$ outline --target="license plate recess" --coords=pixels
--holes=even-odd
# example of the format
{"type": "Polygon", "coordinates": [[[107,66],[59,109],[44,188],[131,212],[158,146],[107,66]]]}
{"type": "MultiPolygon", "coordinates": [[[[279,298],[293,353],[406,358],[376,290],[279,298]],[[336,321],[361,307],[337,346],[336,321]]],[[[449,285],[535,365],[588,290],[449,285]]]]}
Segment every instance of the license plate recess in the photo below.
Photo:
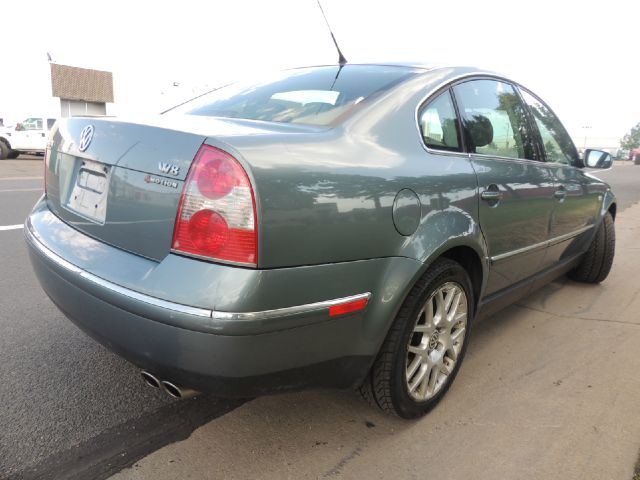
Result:
{"type": "Polygon", "coordinates": [[[77,175],[66,206],[70,210],[94,222],[104,224],[106,217],[110,167],[98,162],[83,160],[77,171],[77,175]]]}

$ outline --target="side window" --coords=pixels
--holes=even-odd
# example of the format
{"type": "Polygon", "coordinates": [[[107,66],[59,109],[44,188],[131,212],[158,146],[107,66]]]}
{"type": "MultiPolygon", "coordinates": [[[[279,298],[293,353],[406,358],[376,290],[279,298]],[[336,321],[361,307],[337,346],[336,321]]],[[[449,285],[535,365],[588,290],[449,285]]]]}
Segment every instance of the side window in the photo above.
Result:
{"type": "Polygon", "coordinates": [[[420,129],[425,145],[431,148],[452,151],[461,151],[460,144],[460,138],[455,110],[451,96],[450,91],[447,90],[422,108],[419,113],[419,121],[420,129]]]}
{"type": "Polygon", "coordinates": [[[23,130],[42,130],[43,126],[43,122],[42,118],[28,118],[22,122],[23,130]]]}
{"type": "Polygon", "coordinates": [[[536,160],[533,145],[533,136],[528,123],[524,106],[513,86],[497,80],[474,80],[454,86],[454,90],[460,109],[464,127],[468,137],[470,151],[480,154],[504,157],[536,160]]]}
{"type": "Polygon", "coordinates": [[[550,109],[539,100],[525,90],[521,89],[522,96],[529,107],[539,131],[544,148],[547,162],[566,164],[574,164],[578,159],[578,155],[572,140],[558,118],[552,113],[550,109]]]}
{"type": "Polygon", "coordinates": [[[47,118],[47,129],[50,130],[52,129],[56,121],[56,119],[47,118]]]}

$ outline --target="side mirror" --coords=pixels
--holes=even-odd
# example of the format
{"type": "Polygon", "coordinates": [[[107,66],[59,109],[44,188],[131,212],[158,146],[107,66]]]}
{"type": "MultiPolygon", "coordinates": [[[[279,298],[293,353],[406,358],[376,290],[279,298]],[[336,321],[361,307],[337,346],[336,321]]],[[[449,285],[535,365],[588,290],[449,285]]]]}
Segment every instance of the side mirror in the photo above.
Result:
{"type": "Polygon", "coordinates": [[[585,166],[590,168],[605,169],[611,168],[613,161],[613,157],[609,153],[599,150],[586,149],[584,159],[585,166]]]}
{"type": "Polygon", "coordinates": [[[15,131],[20,131],[24,130],[24,128],[22,124],[23,123],[17,123],[15,126],[15,131]]]}

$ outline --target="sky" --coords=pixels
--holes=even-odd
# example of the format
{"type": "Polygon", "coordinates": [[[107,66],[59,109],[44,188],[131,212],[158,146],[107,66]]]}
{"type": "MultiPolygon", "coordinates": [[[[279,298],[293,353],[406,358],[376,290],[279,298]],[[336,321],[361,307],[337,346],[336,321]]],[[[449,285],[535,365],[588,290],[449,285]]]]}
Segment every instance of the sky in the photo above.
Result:
{"type": "MultiPolygon", "coordinates": [[[[2,58],[0,65],[0,117],[17,120],[25,116],[56,111],[57,103],[51,97],[47,51],[56,63],[113,71],[115,103],[107,108],[109,114],[121,115],[157,112],[198,93],[239,79],[250,79],[264,72],[299,66],[337,63],[337,54],[315,0],[214,0],[208,1],[80,0],[14,0],[3,3],[2,58]]],[[[579,145],[586,135],[589,143],[614,143],[640,121],[640,32],[637,27],[640,5],[630,0],[567,2],[548,0],[525,2],[497,0],[394,1],[320,0],[342,50],[349,62],[409,61],[453,65],[471,65],[503,74],[530,88],[553,108],[579,145]]]]}

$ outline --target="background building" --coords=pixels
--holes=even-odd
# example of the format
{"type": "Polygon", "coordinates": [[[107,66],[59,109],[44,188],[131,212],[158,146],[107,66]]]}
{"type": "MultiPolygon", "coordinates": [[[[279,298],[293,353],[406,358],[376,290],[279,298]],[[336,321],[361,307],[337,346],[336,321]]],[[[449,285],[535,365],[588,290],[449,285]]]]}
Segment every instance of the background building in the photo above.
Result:
{"type": "Polygon", "coordinates": [[[60,104],[60,117],[66,117],[80,115],[107,115],[107,103],[114,103],[113,86],[113,76],[111,72],[69,66],[51,63],[51,84],[53,97],[59,98],[60,104]]]}
{"type": "Polygon", "coordinates": [[[109,71],[80,68],[47,61],[23,62],[19,67],[20,75],[0,75],[0,118],[3,118],[5,126],[11,126],[29,117],[56,118],[77,115],[113,115],[115,106],[114,101],[114,93],[113,74],[109,71]]]}

